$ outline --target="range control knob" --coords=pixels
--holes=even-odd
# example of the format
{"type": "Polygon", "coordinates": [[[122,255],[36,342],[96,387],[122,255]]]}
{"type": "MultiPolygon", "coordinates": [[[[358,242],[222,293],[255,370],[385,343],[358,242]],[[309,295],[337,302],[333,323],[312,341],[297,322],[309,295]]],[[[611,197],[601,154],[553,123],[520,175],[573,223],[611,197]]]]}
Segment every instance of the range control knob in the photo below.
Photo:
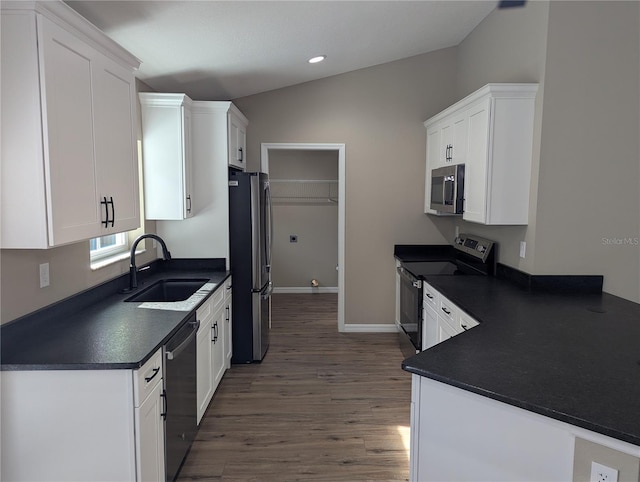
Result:
{"type": "Polygon", "coordinates": [[[486,251],[486,247],[484,245],[480,245],[480,243],[477,247],[477,251],[481,253],[484,253],[486,251]]]}

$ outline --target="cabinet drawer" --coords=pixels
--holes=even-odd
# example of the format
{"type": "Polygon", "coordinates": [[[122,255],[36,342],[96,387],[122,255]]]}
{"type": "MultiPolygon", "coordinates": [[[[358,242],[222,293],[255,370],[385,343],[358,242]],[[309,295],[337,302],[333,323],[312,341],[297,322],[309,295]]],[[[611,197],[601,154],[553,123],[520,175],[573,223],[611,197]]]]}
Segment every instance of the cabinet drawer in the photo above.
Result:
{"type": "Polygon", "coordinates": [[[479,323],[467,314],[461,310],[459,310],[458,315],[459,325],[461,330],[464,331],[474,327],[478,325],[479,323]]]}
{"type": "Polygon", "coordinates": [[[209,317],[219,309],[223,306],[224,302],[225,295],[225,291],[222,287],[218,287],[210,297],[197,309],[196,314],[197,320],[201,322],[209,317]]]}
{"type": "Polygon", "coordinates": [[[438,312],[439,316],[444,318],[452,327],[458,326],[457,318],[457,314],[458,310],[456,306],[447,299],[441,296],[439,300],[439,308],[438,312]]]}
{"type": "Polygon", "coordinates": [[[424,282],[423,285],[423,301],[426,306],[430,306],[437,311],[439,307],[440,294],[432,287],[428,283],[424,282]]]}
{"type": "Polygon", "coordinates": [[[134,371],[134,398],[135,406],[138,407],[147,397],[153,390],[158,383],[160,383],[163,377],[162,364],[162,349],[160,349],[139,369],[134,371]]]}

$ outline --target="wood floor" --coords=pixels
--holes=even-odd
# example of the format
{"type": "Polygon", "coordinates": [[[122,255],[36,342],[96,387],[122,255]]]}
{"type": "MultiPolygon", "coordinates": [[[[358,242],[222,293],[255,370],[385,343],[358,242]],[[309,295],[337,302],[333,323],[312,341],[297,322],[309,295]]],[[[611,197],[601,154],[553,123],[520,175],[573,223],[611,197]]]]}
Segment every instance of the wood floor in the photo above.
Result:
{"type": "Polygon", "coordinates": [[[229,481],[404,481],[408,480],[408,438],[410,410],[410,375],[400,369],[402,357],[395,334],[369,334],[337,333],[337,294],[277,294],[272,297],[272,327],[270,347],[262,364],[234,365],[225,375],[204,418],[178,480],[229,481]]]}

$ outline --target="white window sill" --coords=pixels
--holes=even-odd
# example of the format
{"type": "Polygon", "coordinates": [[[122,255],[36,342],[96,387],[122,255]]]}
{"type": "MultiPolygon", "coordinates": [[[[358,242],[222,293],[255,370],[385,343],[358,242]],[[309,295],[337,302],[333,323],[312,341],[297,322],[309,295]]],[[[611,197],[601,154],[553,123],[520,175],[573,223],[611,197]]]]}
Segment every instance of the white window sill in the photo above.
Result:
{"type": "MultiPolygon", "coordinates": [[[[130,251],[122,252],[109,257],[103,258],[91,263],[90,267],[91,271],[96,271],[100,269],[119,262],[130,258],[130,251]]],[[[136,250],[136,256],[145,252],[146,252],[146,249],[142,249],[140,250],[136,250]]]]}

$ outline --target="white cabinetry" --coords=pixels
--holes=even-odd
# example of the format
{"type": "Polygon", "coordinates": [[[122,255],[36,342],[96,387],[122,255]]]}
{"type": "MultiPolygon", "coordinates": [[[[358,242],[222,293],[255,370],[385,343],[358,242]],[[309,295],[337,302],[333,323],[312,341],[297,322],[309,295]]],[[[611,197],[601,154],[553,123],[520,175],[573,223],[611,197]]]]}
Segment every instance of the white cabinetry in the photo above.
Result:
{"type": "Polygon", "coordinates": [[[1,414],[2,418],[0,476],[1,480],[24,481],[78,480],[89,481],[124,480],[149,481],[164,480],[164,433],[162,389],[162,353],[160,349],[147,363],[137,370],[56,370],[2,371],[1,414]]]}
{"type": "Polygon", "coordinates": [[[478,325],[478,322],[449,300],[427,283],[423,282],[423,332],[422,346],[426,349],[461,333],[466,330],[478,325]]]}
{"type": "Polygon", "coordinates": [[[211,336],[213,316],[211,297],[196,311],[196,317],[200,324],[197,334],[196,343],[196,357],[197,361],[196,365],[197,407],[197,423],[199,424],[213,396],[214,391],[213,382],[213,365],[211,336]]]}
{"type": "Polygon", "coordinates": [[[440,301],[440,294],[427,283],[423,281],[423,319],[422,342],[423,350],[427,349],[436,344],[440,341],[439,328],[437,312],[440,301]]]}
{"type": "Polygon", "coordinates": [[[231,278],[228,278],[223,285],[214,292],[197,310],[196,315],[200,323],[197,335],[197,421],[200,422],[226,370],[230,366],[231,350],[231,325],[230,321],[231,287],[231,278]]]}
{"type": "Polygon", "coordinates": [[[145,206],[145,218],[157,220],[179,220],[191,217],[194,213],[194,197],[192,187],[191,99],[184,94],[148,93],[139,93],[142,111],[143,151],[145,206]]]}
{"type": "Polygon", "coordinates": [[[229,261],[229,208],[228,201],[229,119],[231,115],[244,117],[231,102],[215,101],[194,101],[191,108],[192,122],[192,136],[193,186],[195,194],[193,204],[196,214],[191,218],[180,221],[160,221],[156,223],[158,233],[171,248],[172,256],[179,258],[223,258],[229,261]]]}
{"type": "Polygon", "coordinates": [[[1,91],[2,99],[2,131],[1,248],[48,248],[108,234],[139,228],[138,172],[135,145],[136,134],[135,83],[133,72],[140,62],[61,2],[2,2],[2,51],[1,91]]]}
{"type": "Polygon", "coordinates": [[[228,117],[228,162],[230,166],[243,170],[246,170],[246,127],[248,123],[246,119],[236,108],[230,109],[228,117]]]}
{"type": "Polygon", "coordinates": [[[165,479],[165,452],[164,423],[165,413],[162,361],[162,350],[160,349],[143,367],[135,372],[134,385],[136,432],[136,473],[138,481],[156,481],[165,479]]]}
{"type": "Polygon", "coordinates": [[[231,367],[231,360],[233,351],[232,348],[232,278],[228,278],[224,285],[224,294],[225,292],[224,301],[225,308],[224,337],[224,357],[226,370],[231,367]]]}
{"type": "Polygon", "coordinates": [[[430,200],[431,170],[445,164],[465,164],[465,196],[463,220],[490,225],[527,225],[528,219],[535,100],[538,84],[488,84],[424,123],[427,130],[427,149],[425,195],[425,213],[434,213],[429,206],[430,200]]]}

